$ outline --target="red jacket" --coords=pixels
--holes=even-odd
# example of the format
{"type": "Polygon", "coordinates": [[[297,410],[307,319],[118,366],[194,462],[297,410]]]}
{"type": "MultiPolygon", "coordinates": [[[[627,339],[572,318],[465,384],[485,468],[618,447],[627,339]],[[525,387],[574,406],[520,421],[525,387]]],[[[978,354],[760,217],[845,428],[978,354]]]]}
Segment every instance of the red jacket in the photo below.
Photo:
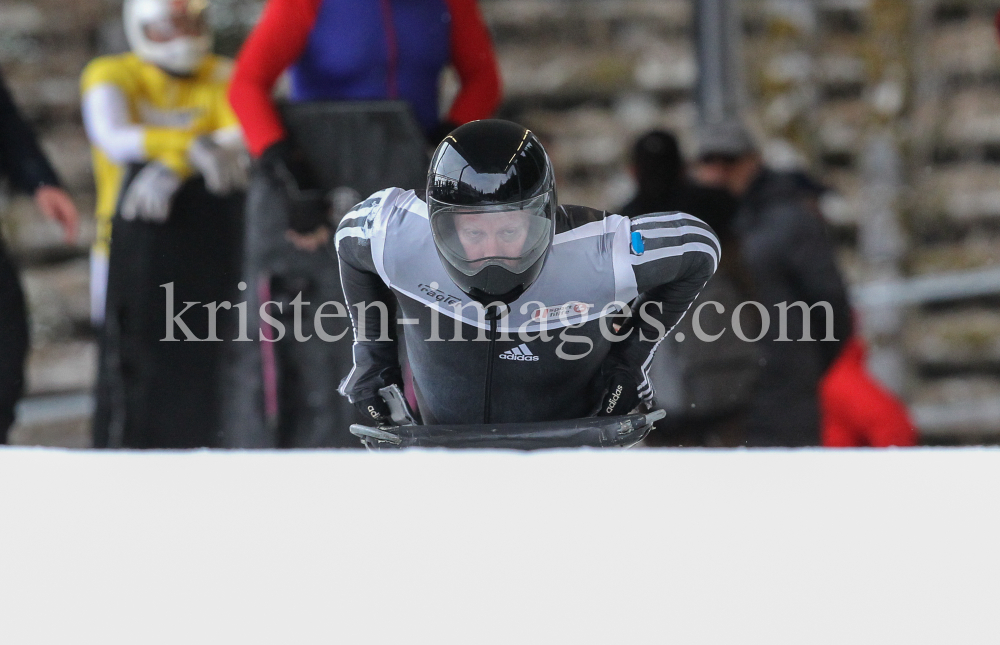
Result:
{"type": "Polygon", "coordinates": [[[859,337],[853,336],[847,342],[844,349],[826,373],[820,384],[820,400],[822,415],[822,445],[829,447],[866,447],[915,446],[918,441],[918,434],[905,406],[871,376],[865,368],[865,346],[859,337]]]}
{"type": "MultiPolygon", "coordinates": [[[[310,70],[311,94],[344,99],[381,99],[404,98],[410,101],[424,129],[430,131],[435,115],[437,99],[436,73],[430,82],[413,83],[412,73],[426,74],[426,50],[441,43],[425,43],[420,39],[437,38],[413,24],[401,23],[422,5],[397,0],[268,0],[260,21],[249,36],[236,61],[229,94],[230,101],[243,127],[250,152],[256,156],[286,135],[270,94],[280,74],[293,65],[297,71],[310,70]],[[343,86],[332,71],[325,89],[322,70],[344,72],[343,66],[362,66],[351,73],[370,76],[377,71],[385,76],[384,83],[361,87],[343,86]],[[363,39],[372,48],[358,48],[358,38],[363,39]],[[365,10],[351,10],[359,2],[365,10]],[[343,15],[351,15],[351,23],[347,25],[343,15]],[[380,50],[378,56],[368,49],[380,50]]],[[[499,104],[501,89],[499,72],[490,37],[475,0],[443,0],[442,7],[448,14],[442,63],[450,61],[459,76],[461,88],[450,109],[446,120],[457,125],[491,116],[499,104]]],[[[432,13],[437,10],[429,3],[426,9],[432,13]]]]}

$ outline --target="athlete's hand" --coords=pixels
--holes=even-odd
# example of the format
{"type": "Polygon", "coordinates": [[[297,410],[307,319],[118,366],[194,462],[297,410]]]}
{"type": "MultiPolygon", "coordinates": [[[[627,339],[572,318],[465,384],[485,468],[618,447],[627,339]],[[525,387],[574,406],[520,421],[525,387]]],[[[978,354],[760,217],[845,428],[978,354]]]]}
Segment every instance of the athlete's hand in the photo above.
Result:
{"type": "Polygon", "coordinates": [[[201,136],[194,141],[188,151],[188,158],[191,164],[203,176],[207,189],[215,195],[227,195],[234,191],[245,189],[248,182],[248,158],[246,152],[239,147],[221,146],[209,136],[201,136]]]}
{"type": "Polygon", "coordinates": [[[391,412],[388,405],[381,395],[377,394],[375,396],[359,400],[354,402],[355,406],[364,417],[371,419],[379,426],[392,426],[396,425],[391,418],[391,412]]]}
{"type": "Polygon", "coordinates": [[[163,164],[154,161],[149,163],[139,171],[129,185],[122,202],[121,213],[123,218],[130,221],[137,219],[154,223],[163,223],[168,219],[172,199],[183,182],[178,174],[163,164]]]}
{"type": "Polygon", "coordinates": [[[75,241],[78,231],[79,213],[74,203],[66,191],[61,188],[54,186],[45,185],[39,187],[33,195],[36,206],[44,215],[62,226],[66,243],[71,244],[75,241]]]}
{"type": "Polygon", "coordinates": [[[639,405],[638,384],[628,372],[623,370],[613,370],[606,379],[606,384],[597,416],[618,416],[628,414],[639,405]]]}

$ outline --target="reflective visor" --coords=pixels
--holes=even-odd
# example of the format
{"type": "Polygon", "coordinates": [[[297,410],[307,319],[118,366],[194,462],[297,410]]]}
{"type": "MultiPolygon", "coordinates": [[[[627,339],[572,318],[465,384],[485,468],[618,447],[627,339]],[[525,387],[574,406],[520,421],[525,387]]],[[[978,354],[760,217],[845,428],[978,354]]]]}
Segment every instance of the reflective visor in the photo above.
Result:
{"type": "Polygon", "coordinates": [[[429,198],[430,221],[435,241],[444,258],[457,269],[468,276],[475,275],[487,266],[496,265],[518,275],[530,267],[544,254],[550,243],[552,232],[552,194],[550,192],[525,201],[496,205],[460,206],[444,204],[429,198]]]}
{"type": "Polygon", "coordinates": [[[200,37],[208,32],[206,16],[204,11],[180,11],[172,13],[170,17],[143,23],[142,27],[145,37],[154,43],[164,43],[182,37],[200,37]]]}

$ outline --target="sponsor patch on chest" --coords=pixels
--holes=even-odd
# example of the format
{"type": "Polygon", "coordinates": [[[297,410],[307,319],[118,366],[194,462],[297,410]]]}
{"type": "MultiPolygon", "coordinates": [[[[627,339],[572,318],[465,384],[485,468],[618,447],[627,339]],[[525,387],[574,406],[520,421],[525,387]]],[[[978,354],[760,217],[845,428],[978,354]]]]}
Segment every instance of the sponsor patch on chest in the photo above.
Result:
{"type": "Polygon", "coordinates": [[[585,315],[592,306],[586,303],[573,301],[559,306],[549,307],[541,307],[533,311],[531,315],[531,321],[542,321],[557,320],[585,315]]]}

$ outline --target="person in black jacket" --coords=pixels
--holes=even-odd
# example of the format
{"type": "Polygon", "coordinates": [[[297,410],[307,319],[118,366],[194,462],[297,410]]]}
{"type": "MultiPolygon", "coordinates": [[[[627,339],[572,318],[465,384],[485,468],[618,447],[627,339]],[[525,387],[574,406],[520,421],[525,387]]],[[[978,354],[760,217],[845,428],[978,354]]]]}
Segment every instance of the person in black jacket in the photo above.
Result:
{"type": "Polygon", "coordinates": [[[852,320],[846,291],[825,226],[813,203],[815,197],[803,189],[801,181],[795,174],[775,172],[765,166],[750,135],[740,123],[726,122],[707,126],[702,133],[696,176],[704,183],[726,189],[742,201],[733,228],[739,240],[742,261],[752,283],[756,299],[766,309],[768,316],[761,340],[757,343],[762,355],[762,367],[749,412],[746,444],[754,446],[808,446],[820,444],[818,385],[823,374],[838,355],[852,331],[852,320]]]}
{"type": "Polygon", "coordinates": [[[677,139],[672,133],[661,130],[653,130],[641,136],[633,146],[631,167],[638,189],[632,199],[620,209],[620,214],[629,218],[649,213],[677,211],[692,214],[709,224],[717,234],[729,229],[739,201],[725,190],[696,183],[688,177],[687,170],[677,139]]]}
{"type": "Polygon", "coordinates": [[[354,329],[354,368],[340,388],[363,413],[380,424],[389,423],[389,411],[378,390],[401,382],[393,322],[400,313],[420,414],[425,424],[483,424],[566,420],[596,415],[622,415],[654,397],[646,371],[659,342],[684,314],[718,264],[720,244],[707,224],[686,213],[652,213],[631,219],[583,207],[557,204],[551,162],[533,132],[508,121],[482,120],[457,128],[438,146],[429,168],[426,201],[412,191],[390,188],[376,193],[342,218],[336,236],[343,286],[354,329]]]}
{"type": "MultiPolygon", "coordinates": [[[[688,315],[680,322],[669,340],[658,350],[649,368],[650,377],[657,392],[656,405],[668,415],[659,421],[644,442],[646,446],[740,446],[745,440],[745,416],[758,370],[758,358],[755,345],[741,341],[732,333],[709,340],[702,339],[693,329],[693,315],[688,315]]],[[[684,212],[694,215],[711,226],[722,244],[719,268],[692,306],[704,328],[714,330],[727,325],[732,312],[741,302],[753,299],[753,291],[739,254],[739,243],[733,231],[733,222],[740,202],[726,190],[698,184],[690,178],[676,137],[670,132],[655,130],[642,135],[633,145],[632,170],[638,186],[637,194],[621,210],[621,214],[632,217],[651,212],[684,212]],[[716,302],[724,306],[725,312],[720,314],[710,306],[701,305],[716,302]]],[[[742,327],[748,331],[759,325],[754,308],[741,309],[742,327]]]]}
{"type": "MultiPolygon", "coordinates": [[[[67,244],[75,240],[78,224],[78,211],[69,196],[60,186],[58,178],[39,146],[33,131],[20,114],[1,75],[0,76],[0,171],[18,189],[33,196],[36,205],[42,213],[63,227],[67,244]]],[[[6,443],[8,431],[14,420],[14,408],[23,391],[25,361],[28,345],[28,330],[25,301],[16,270],[0,238],[0,443],[6,443]]]]}

